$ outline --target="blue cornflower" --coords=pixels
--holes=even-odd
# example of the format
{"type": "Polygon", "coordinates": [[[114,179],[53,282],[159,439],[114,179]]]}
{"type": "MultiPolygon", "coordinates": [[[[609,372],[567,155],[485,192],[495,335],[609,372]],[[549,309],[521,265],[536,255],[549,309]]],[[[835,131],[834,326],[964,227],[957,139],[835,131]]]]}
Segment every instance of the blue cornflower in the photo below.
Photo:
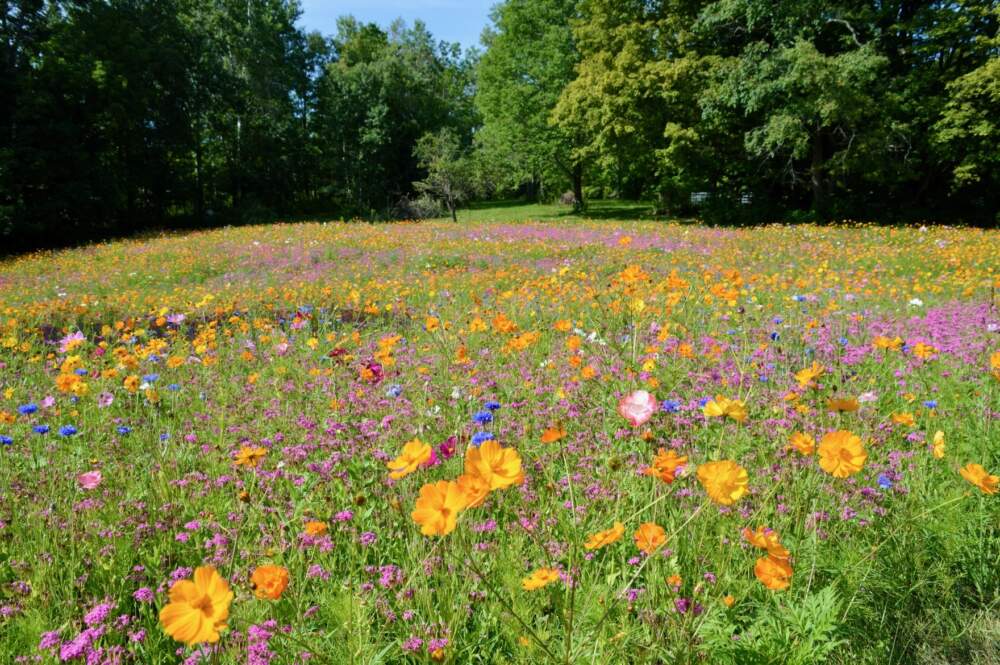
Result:
{"type": "Polygon", "coordinates": [[[889,477],[884,474],[880,474],[877,478],[877,482],[879,486],[883,489],[892,489],[893,484],[889,477]]]}
{"type": "Polygon", "coordinates": [[[162,433],[159,437],[161,441],[165,441],[169,439],[170,435],[169,433],[162,433]]]}
{"type": "Polygon", "coordinates": [[[123,425],[124,426],[119,426],[117,429],[118,434],[123,436],[131,433],[131,428],[123,425]]]}
{"type": "Polygon", "coordinates": [[[935,400],[930,400],[923,402],[924,406],[929,409],[933,409],[937,408],[938,404],[939,403],[935,400]]]}
{"type": "Polygon", "coordinates": [[[494,435],[489,432],[478,432],[472,435],[471,444],[478,448],[483,442],[494,439],[494,435]]]}
{"type": "Polygon", "coordinates": [[[668,400],[670,399],[662,401],[661,407],[664,412],[671,413],[676,413],[680,411],[681,403],[677,400],[668,400]]]}
{"type": "Polygon", "coordinates": [[[5,446],[9,446],[13,444],[13,438],[9,436],[4,435],[0,435],[0,444],[5,446]]]}
{"type": "Polygon", "coordinates": [[[142,376],[142,380],[147,383],[154,383],[159,377],[159,373],[153,373],[142,376]]]}
{"type": "Polygon", "coordinates": [[[161,360],[160,356],[159,356],[155,354],[152,354],[146,359],[153,363],[159,363],[161,360]]]}
{"type": "Polygon", "coordinates": [[[86,376],[88,372],[85,368],[77,368],[74,372],[76,375],[81,376],[86,376]]]}
{"type": "Polygon", "coordinates": [[[490,411],[494,411],[498,410],[501,406],[499,402],[492,400],[485,402],[484,407],[490,411]]]}
{"type": "Polygon", "coordinates": [[[168,391],[177,391],[181,389],[181,388],[180,384],[172,383],[167,386],[168,391]]]}
{"type": "Polygon", "coordinates": [[[845,337],[840,337],[838,341],[843,346],[847,346],[849,342],[849,340],[845,337]]]}
{"type": "Polygon", "coordinates": [[[23,415],[29,415],[34,413],[38,410],[38,406],[33,403],[29,403],[19,406],[18,409],[19,413],[23,415]]]}
{"type": "Polygon", "coordinates": [[[47,434],[50,430],[50,426],[45,424],[34,425],[33,430],[34,432],[41,435],[47,434]]]}
{"type": "Polygon", "coordinates": [[[707,397],[705,397],[698,400],[698,405],[699,407],[703,407],[709,402],[711,398],[707,397]]]}
{"type": "Polygon", "coordinates": [[[780,333],[776,332],[772,332],[771,334],[770,332],[770,339],[773,341],[778,341],[780,337],[780,333]]]}
{"type": "Polygon", "coordinates": [[[473,421],[481,425],[483,425],[492,422],[493,418],[492,412],[486,410],[475,412],[473,417],[473,421]]]}
{"type": "Polygon", "coordinates": [[[783,318],[779,316],[777,316],[772,319],[772,321],[775,325],[779,325],[783,322],[783,318]]]}
{"type": "Polygon", "coordinates": [[[766,374],[762,374],[758,377],[760,382],[768,382],[768,377],[766,374]]]}
{"type": "Polygon", "coordinates": [[[400,396],[402,392],[402,388],[399,384],[394,384],[388,387],[386,392],[386,396],[392,398],[396,398],[400,396]]]}
{"type": "Polygon", "coordinates": [[[802,302],[806,300],[806,297],[803,295],[796,295],[792,296],[792,299],[797,302],[802,302]]]}
{"type": "Polygon", "coordinates": [[[59,430],[59,434],[64,437],[69,437],[75,435],[78,431],[76,427],[72,425],[63,425],[59,430]]]}

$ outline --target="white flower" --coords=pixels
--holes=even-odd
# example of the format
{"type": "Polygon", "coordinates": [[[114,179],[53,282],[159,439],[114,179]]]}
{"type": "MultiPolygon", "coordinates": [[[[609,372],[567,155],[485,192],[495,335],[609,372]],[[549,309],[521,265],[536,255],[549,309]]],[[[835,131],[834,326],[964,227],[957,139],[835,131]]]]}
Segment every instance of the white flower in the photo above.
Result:
{"type": "Polygon", "coordinates": [[[924,304],[922,300],[918,298],[913,298],[907,303],[911,306],[919,307],[924,305],[922,304],[924,304]]]}
{"type": "Polygon", "coordinates": [[[451,399],[456,400],[460,399],[461,395],[461,393],[458,387],[457,386],[452,388],[451,395],[451,399]]]}

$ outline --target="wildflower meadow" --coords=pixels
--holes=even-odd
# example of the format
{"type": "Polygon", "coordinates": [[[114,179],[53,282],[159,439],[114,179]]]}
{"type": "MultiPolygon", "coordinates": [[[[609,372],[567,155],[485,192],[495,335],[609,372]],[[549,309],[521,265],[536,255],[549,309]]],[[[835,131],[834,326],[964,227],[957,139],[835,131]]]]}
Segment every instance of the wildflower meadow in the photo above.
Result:
{"type": "Polygon", "coordinates": [[[660,222],[432,222],[387,224],[309,223],[238,227],[29,254],[0,261],[0,662],[116,664],[453,663],[1000,663],[1000,232],[972,228],[784,225],[739,229],[660,222]]]}

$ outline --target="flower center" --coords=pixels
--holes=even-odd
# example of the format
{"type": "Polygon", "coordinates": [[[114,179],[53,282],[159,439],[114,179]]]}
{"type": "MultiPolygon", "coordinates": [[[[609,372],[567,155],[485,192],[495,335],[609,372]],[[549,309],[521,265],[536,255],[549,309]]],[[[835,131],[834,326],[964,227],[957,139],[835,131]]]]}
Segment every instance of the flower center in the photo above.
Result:
{"type": "Polygon", "coordinates": [[[196,601],[192,605],[193,608],[200,611],[209,619],[212,615],[214,610],[211,598],[207,595],[203,595],[196,601]]]}

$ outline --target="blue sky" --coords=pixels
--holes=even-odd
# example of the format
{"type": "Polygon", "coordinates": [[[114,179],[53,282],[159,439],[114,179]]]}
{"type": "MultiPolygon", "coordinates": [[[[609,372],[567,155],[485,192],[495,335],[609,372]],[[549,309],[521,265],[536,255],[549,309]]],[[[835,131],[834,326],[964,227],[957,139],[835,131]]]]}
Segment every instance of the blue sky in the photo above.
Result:
{"type": "Polygon", "coordinates": [[[490,8],[498,0],[299,0],[303,11],[299,23],[306,30],[317,30],[326,35],[332,35],[336,29],[336,18],[341,15],[351,14],[361,21],[374,22],[384,27],[399,16],[411,24],[416,19],[422,19],[435,39],[461,43],[464,48],[478,45],[481,31],[487,25],[490,8]]]}

